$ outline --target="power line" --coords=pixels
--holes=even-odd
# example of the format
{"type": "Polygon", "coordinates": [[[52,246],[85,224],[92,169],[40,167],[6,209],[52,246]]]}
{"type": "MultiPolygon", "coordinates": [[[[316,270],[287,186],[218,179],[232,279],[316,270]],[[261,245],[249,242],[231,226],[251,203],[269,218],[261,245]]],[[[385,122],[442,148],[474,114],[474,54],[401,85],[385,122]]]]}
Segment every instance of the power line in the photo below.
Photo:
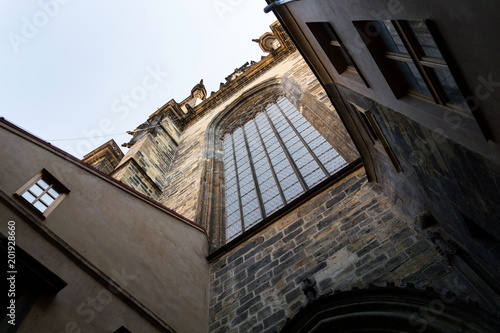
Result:
{"type": "Polygon", "coordinates": [[[46,140],[50,142],[57,141],[63,141],[80,140],[87,139],[100,138],[109,137],[117,135],[129,134],[125,132],[123,132],[121,133],[112,134],[99,136],[89,137],[72,138],[62,139],[54,139],[46,140]]]}
{"type": "Polygon", "coordinates": [[[156,125],[141,129],[138,129],[132,132],[125,132],[113,134],[99,136],[89,137],[72,138],[62,139],[56,139],[46,140],[49,142],[58,141],[62,141],[81,140],[87,139],[100,138],[109,137],[117,135],[130,134],[134,135],[138,132],[148,130],[157,127],[161,126],[161,124],[158,124],[156,125]]]}

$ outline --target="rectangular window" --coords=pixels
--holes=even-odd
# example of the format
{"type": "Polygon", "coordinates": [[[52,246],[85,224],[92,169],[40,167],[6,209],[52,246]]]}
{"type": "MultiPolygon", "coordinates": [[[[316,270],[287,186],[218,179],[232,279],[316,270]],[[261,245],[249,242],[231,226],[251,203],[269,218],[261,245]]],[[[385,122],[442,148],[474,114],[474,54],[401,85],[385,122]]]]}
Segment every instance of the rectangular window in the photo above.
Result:
{"type": "Polygon", "coordinates": [[[25,185],[15,193],[22,201],[28,204],[44,217],[45,217],[61,202],[65,195],[69,193],[69,190],[50,174],[47,170],[44,169],[34,177],[25,185]]]}
{"type": "Polygon", "coordinates": [[[384,20],[382,21],[365,21],[355,22],[356,27],[389,84],[398,98],[408,94],[432,101],[440,105],[445,105],[460,111],[469,109],[466,101],[459,89],[441,52],[424,20],[384,20]]]}
{"type": "Polygon", "coordinates": [[[360,81],[367,86],[369,86],[356,65],[347,49],[338,36],[329,22],[308,22],[307,25],[313,34],[323,50],[339,74],[341,74],[356,81],[360,81]]]}
{"type": "Polygon", "coordinates": [[[371,110],[362,108],[350,102],[349,103],[351,109],[357,114],[358,114],[365,129],[368,133],[373,143],[375,148],[384,155],[390,160],[394,168],[397,172],[401,172],[402,169],[397,158],[388,142],[383,133],[371,110]]]}

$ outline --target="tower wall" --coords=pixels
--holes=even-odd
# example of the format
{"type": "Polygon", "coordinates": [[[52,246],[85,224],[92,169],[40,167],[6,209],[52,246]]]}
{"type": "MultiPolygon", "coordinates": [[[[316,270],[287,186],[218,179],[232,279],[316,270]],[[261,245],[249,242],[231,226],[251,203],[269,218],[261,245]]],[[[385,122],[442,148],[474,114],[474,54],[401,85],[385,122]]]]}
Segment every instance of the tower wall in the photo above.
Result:
{"type": "Polygon", "coordinates": [[[304,61],[297,52],[294,52],[265,72],[262,67],[267,62],[255,64],[237,79],[239,84],[224,87],[193,110],[199,116],[187,126],[181,137],[176,157],[168,174],[166,182],[168,184],[161,199],[162,203],[189,218],[195,219],[198,210],[200,186],[203,181],[204,162],[212,158],[212,154],[216,154],[221,152],[206,151],[206,142],[210,129],[210,125],[216,116],[228,109],[242,94],[270,80],[277,80],[280,84],[282,90],[289,92],[291,96],[313,107],[300,110],[303,114],[325,137],[349,163],[359,157],[359,156],[348,134],[327,98],[325,93],[304,61]],[[316,104],[320,105],[322,109],[328,111],[320,114],[314,106],[316,104]],[[212,102],[222,98],[226,99],[218,103],[212,102]]]}
{"type": "MultiPolygon", "coordinates": [[[[415,230],[415,224],[392,205],[376,185],[368,182],[363,167],[315,196],[239,246],[211,261],[210,332],[275,332],[310,302],[304,290],[306,280],[312,281],[315,297],[330,295],[337,291],[348,291],[354,288],[384,287],[389,283],[406,288],[409,283],[420,289],[432,287],[439,293],[443,291],[453,291],[458,297],[465,298],[472,293],[470,287],[451,270],[445,257],[439,255],[431,241],[422,233],[415,230]]],[[[424,325],[416,321],[414,327],[416,331],[424,325]]]]}

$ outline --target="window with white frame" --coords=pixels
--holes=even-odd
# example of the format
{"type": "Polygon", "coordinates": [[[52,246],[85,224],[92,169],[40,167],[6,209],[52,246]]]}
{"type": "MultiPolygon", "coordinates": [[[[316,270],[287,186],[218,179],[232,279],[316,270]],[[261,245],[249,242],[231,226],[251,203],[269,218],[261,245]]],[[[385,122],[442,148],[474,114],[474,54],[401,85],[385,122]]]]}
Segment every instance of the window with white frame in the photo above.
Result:
{"type": "Polygon", "coordinates": [[[346,161],[341,156],[301,114],[293,104],[285,97],[280,97],[273,103],[265,105],[254,117],[234,129],[223,137],[225,192],[226,241],[230,241],[256,224],[285,206],[347,165],[346,161]]]}

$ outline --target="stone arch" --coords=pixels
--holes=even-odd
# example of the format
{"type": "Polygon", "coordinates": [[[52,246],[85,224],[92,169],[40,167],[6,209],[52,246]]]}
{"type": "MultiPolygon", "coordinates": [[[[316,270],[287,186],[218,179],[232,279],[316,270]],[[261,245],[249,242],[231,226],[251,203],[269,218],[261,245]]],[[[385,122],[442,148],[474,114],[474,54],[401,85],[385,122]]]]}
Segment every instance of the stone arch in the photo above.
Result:
{"type": "Polygon", "coordinates": [[[322,297],[310,303],[287,322],[280,332],[284,333],[321,332],[348,332],[352,333],[363,332],[499,332],[500,324],[485,312],[462,302],[451,292],[438,294],[430,291],[424,291],[412,288],[387,287],[381,288],[374,287],[369,289],[361,289],[344,292],[339,292],[332,295],[322,297]]]}
{"type": "MultiPolygon", "coordinates": [[[[308,119],[313,114],[332,113],[330,109],[319,102],[310,93],[303,90],[297,82],[285,77],[270,79],[247,90],[217,115],[213,119],[207,128],[205,136],[205,146],[203,159],[203,168],[196,221],[206,229],[209,235],[211,252],[225,243],[225,220],[224,216],[225,206],[224,193],[222,136],[226,133],[252,119],[259,111],[259,106],[271,103],[279,97],[284,96],[308,119]]],[[[345,144],[345,142],[334,144],[330,142],[347,162],[352,162],[359,156],[353,145],[345,144]]],[[[318,127],[313,125],[326,138],[330,127],[318,127]]],[[[350,139],[346,140],[351,143],[350,139]]]]}

